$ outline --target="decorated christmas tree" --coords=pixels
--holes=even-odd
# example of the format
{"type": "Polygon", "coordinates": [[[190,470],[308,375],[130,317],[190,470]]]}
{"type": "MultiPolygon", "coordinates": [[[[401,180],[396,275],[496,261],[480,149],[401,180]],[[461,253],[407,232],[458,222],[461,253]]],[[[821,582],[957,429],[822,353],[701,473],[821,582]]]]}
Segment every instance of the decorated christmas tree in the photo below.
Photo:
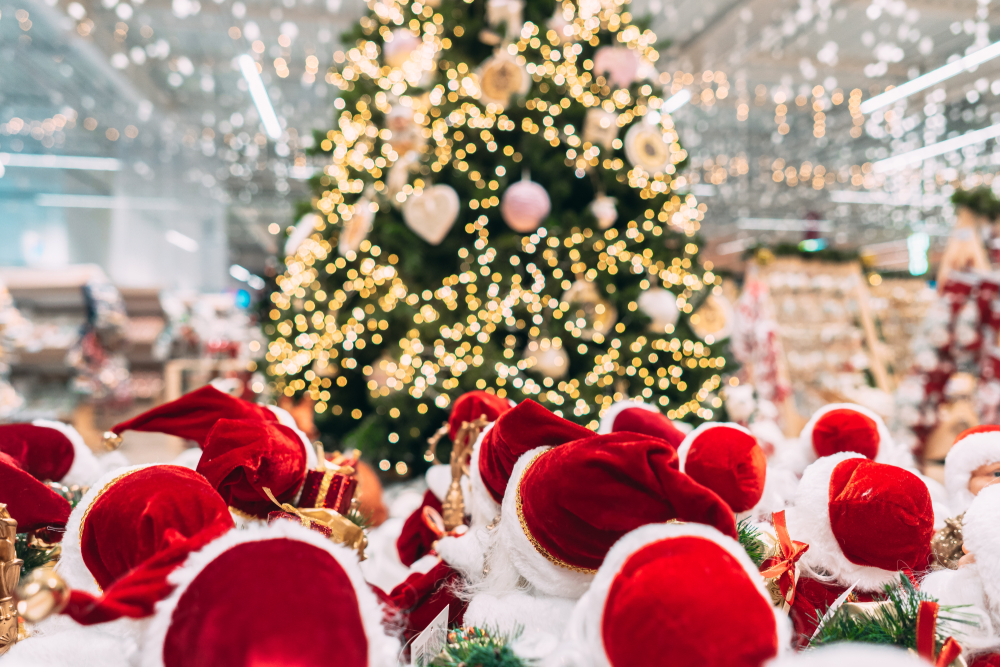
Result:
{"type": "MultiPolygon", "coordinates": [[[[657,73],[656,35],[634,20],[623,1],[479,0],[373,0],[325,79],[340,88],[334,128],[317,136],[317,147],[330,161],[314,182],[313,211],[290,230],[289,255],[264,314],[268,336],[267,370],[277,394],[312,396],[320,429],[340,447],[356,447],[377,458],[419,466],[427,440],[445,420],[449,403],[465,391],[482,388],[514,400],[533,399],[567,418],[596,429],[600,416],[616,399],[639,396],[673,418],[695,422],[716,418],[725,364],[720,278],[698,260],[698,231],[705,209],[687,190],[681,171],[687,160],[668,110],[690,98],[691,75],[657,73]]],[[[723,97],[729,83],[718,73],[706,91],[723,97]]]]}

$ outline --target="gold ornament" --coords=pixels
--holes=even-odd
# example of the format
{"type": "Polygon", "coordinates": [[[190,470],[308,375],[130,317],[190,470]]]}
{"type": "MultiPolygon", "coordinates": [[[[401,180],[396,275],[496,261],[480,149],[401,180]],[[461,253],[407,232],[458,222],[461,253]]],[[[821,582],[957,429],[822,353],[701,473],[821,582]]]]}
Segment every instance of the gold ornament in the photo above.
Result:
{"type": "Polygon", "coordinates": [[[662,128],[657,124],[651,124],[644,122],[638,122],[633,125],[626,134],[624,142],[626,157],[633,166],[639,167],[651,174],[663,173],[671,164],[671,153],[669,144],[664,138],[662,128]]]}
{"type": "Polygon", "coordinates": [[[554,380],[563,379],[569,373],[569,357],[558,338],[551,340],[546,338],[539,341],[530,341],[525,351],[524,358],[527,362],[527,369],[537,371],[554,380]]]}
{"type": "Polygon", "coordinates": [[[298,518],[301,524],[306,527],[316,524],[330,531],[328,539],[337,544],[342,544],[356,551],[361,561],[365,560],[364,552],[367,545],[367,538],[362,528],[334,510],[327,508],[297,508],[290,504],[279,502],[268,487],[262,488],[269,499],[283,511],[298,518]]]}
{"type": "Polygon", "coordinates": [[[480,91],[480,101],[485,104],[492,103],[508,106],[512,95],[523,95],[530,89],[531,77],[524,68],[520,65],[505,51],[501,51],[486,60],[479,69],[478,75],[480,91]]]}
{"type": "Polygon", "coordinates": [[[19,615],[27,622],[36,623],[62,611],[69,602],[70,592],[69,587],[51,565],[37,569],[30,573],[17,589],[17,607],[19,615]]]}
{"type": "Polygon", "coordinates": [[[426,144],[426,139],[423,135],[421,126],[416,122],[413,108],[398,103],[393,105],[386,115],[386,128],[390,131],[390,136],[387,142],[400,157],[411,151],[421,151],[426,144]]]}
{"type": "Polygon", "coordinates": [[[937,565],[943,568],[954,570],[958,568],[958,561],[965,555],[963,550],[964,540],[962,529],[964,514],[945,520],[945,526],[935,534],[931,542],[931,550],[937,565]]]}
{"type": "Polygon", "coordinates": [[[584,326],[580,327],[580,337],[590,342],[598,335],[604,336],[610,332],[617,320],[617,310],[611,302],[601,296],[595,283],[582,279],[577,279],[563,295],[561,300],[567,302],[570,306],[567,316],[568,324],[576,322],[582,317],[585,321],[584,326]]]}
{"type": "Polygon", "coordinates": [[[363,197],[355,203],[351,217],[344,219],[338,243],[338,251],[340,255],[344,256],[351,252],[357,252],[361,244],[370,232],[375,213],[371,208],[371,202],[367,197],[363,197]]]}
{"type": "Polygon", "coordinates": [[[481,431],[488,422],[484,414],[471,422],[463,422],[456,435],[450,458],[450,466],[452,479],[448,490],[442,504],[442,515],[445,531],[449,532],[464,524],[465,516],[464,497],[461,487],[461,476],[469,474],[469,461],[473,447],[481,431]]]}
{"type": "Polygon", "coordinates": [[[459,198],[456,192],[450,185],[438,184],[425,188],[421,193],[415,193],[408,198],[403,206],[403,215],[406,225],[431,245],[438,245],[443,241],[458,217],[460,206],[459,198]]]}
{"type": "Polygon", "coordinates": [[[711,294],[703,303],[689,318],[690,325],[695,335],[709,343],[724,339],[731,333],[734,316],[734,309],[728,299],[720,294],[711,294]]]}
{"type": "Polygon", "coordinates": [[[602,107],[596,107],[588,110],[584,120],[582,135],[583,141],[602,146],[605,150],[613,150],[613,141],[617,138],[619,127],[618,122],[619,114],[605,111],[602,107]]]}
{"type": "Polygon", "coordinates": [[[14,597],[17,588],[23,561],[17,558],[15,545],[17,529],[17,522],[10,515],[5,504],[0,504],[0,655],[4,654],[18,641],[19,633],[18,613],[14,597]]]}
{"type": "Polygon", "coordinates": [[[123,441],[121,436],[111,431],[107,431],[103,433],[102,440],[102,445],[107,452],[115,451],[121,446],[123,441]]]}

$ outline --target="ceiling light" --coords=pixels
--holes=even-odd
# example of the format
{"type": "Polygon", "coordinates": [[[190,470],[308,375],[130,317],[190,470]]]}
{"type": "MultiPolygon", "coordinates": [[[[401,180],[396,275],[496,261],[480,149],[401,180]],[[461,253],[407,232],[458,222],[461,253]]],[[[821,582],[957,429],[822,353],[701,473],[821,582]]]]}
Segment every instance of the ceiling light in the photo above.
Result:
{"type": "Polygon", "coordinates": [[[122,167],[122,161],[115,158],[80,156],[0,153],[0,164],[9,167],[42,168],[65,169],[99,171],[119,171],[122,167]]]}
{"type": "Polygon", "coordinates": [[[282,130],[257,68],[257,64],[251,56],[245,54],[240,56],[238,60],[241,72],[247,82],[252,99],[256,107],[267,134],[270,138],[276,140],[282,136],[282,130]]]}
{"type": "Polygon", "coordinates": [[[661,110],[663,113],[672,114],[690,101],[692,97],[691,91],[684,89],[667,99],[662,105],[661,110]]]}
{"type": "Polygon", "coordinates": [[[35,196],[34,204],[42,207],[98,209],[133,210],[177,210],[181,208],[179,201],[175,199],[165,198],[139,197],[123,197],[103,195],[89,195],[50,193],[42,193],[35,196]]]}
{"type": "Polygon", "coordinates": [[[918,149],[875,162],[872,167],[875,172],[885,172],[899,169],[911,164],[918,163],[924,160],[968,146],[983,142],[1000,136],[1000,123],[978,130],[972,131],[962,135],[918,149]]]}
{"type": "Polygon", "coordinates": [[[188,252],[194,253],[198,251],[199,247],[199,243],[194,239],[186,235],[175,230],[169,230],[165,233],[165,237],[168,242],[188,252]]]}

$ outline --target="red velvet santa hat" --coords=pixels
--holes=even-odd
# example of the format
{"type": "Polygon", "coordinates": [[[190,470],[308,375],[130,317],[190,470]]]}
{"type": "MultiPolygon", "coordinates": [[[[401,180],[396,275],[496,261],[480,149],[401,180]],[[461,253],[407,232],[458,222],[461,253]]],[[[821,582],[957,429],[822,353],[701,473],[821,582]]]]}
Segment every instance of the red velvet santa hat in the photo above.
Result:
{"type": "Polygon", "coordinates": [[[470,462],[471,510],[474,525],[489,523],[500,510],[500,505],[514,466],[520,456],[526,452],[542,446],[555,446],[594,434],[590,430],[557,416],[532,400],[525,400],[499,416],[497,420],[483,431],[474,446],[470,462]]]}
{"type": "Polygon", "coordinates": [[[315,466],[316,456],[311,447],[307,447],[293,430],[283,425],[255,420],[219,419],[208,434],[197,469],[219,493],[235,514],[245,519],[266,519],[268,513],[277,509],[263,489],[268,488],[279,502],[293,502],[301,490],[307,471],[315,466]]]}
{"type": "Polygon", "coordinates": [[[552,448],[541,447],[524,454],[515,465],[503,502],[500,536],[510,553],[510,560],[520,575],[544,594],[575,598],[585,590],[613,544],[627,532],[647,524],[678,520],[710,524],[729,536],[737,536],[733,513],[720,497],[678,470],[676,450],[662,440],[625,432],[592,436],[552,448]]]}
{"type": "Polygon", "coordinates": [[[514,405],[508,399],[499,397],[495,394],[479,390],[466,392],[454,401],[448,422],[449,430],[449,437],[454,440],[463,423],[473,421],[485,416],[487,423],[492,423],[502,414],[510,409],[514,405]]]}
{"type": "Polygon", "coordinates": [[[805,573],[821,575],[842,586],[856,585],[859,591],[875,591],[897,580],[900,570],[923,571],[927,567],[934,520],[930,495],[926,486],[915,474],[896,466],[869,461],[859,454],[848,452],[822,458],[807,467],[798,486],[793,505],[786,513],[789,534],[811,546],[799,562],[805,573]]]}
{"type": "Polygon", "coordinates": [[[46,485],[21,468],[16,460],[0,451],[0,503],[5,504],[10,515],[18,523],[17,532],[26,532],[49,528],[55,529],[48,537],[57,541],[62,535],[58,530],[65,526],[70,516],[71,507],[69,502],[46,485]]]}
{"type": "Polygon", "coordinates": [[[690,524],[652,524],[640,527],[621,538],[608,553],[586,594],[580,599],[574,611],[570,633],[577,650],[589,654],[596,667],[632,667],[640,665],[697,665],[701,667],[759,667],[790,645],[791,631],[787,616],[774,608],[756,567],[737,542],[709,526],[690,524]]]}
{"type": "Polygon", "coordinates": [[[375,596],[362,577],[354,552],[292,522],[282,520],[271,525],[233,531],[194,554],[169,579],[177,588],[158,608],[144,635],[141,667],[188,667],[198,665],[223,665],[227,667],[253,667],[264,665],[326,666],[334,663],[343,667],[394,667],[400,644],[383,633],[382,612],[375,596]]]}
{"type": "Polygon", "coordinates": [[[685,436],[684,432],[677,428],[672,421],[662,414],[653,406],[636,399],[626,399],[615,403],[608,408],[601,419],[598,433],[602,434],[625,431],[638,433],[663,439],[676,448],[679,447],[685,436]]]}
{"type": "Polygon", "coordinates": [[[63,484],[87,486],[93,483],[102,472],[100,463],[75,428],[61,422],[45,420],[36,420],[30,423],[19,423],[0,425],[0,451],[13,457],[24,470],[39,480],[59,482],[63,484]]]}
{"type": "Polygon", "coordinates": [[[147,561],[164,552],[186,554],[233,527],[233,520],[224,501],[200,474],[179,466],[154,464],[128,467],[105,474],[83,497],[74,509],[67,523],[58,570],[70,587],[97,596],[147,561]]]}
{"type": "Polygon", "coordinates": [[[822,457],[844,452],[856,452],[870,460],[911,468],[915,465],[912,456],[904,447],[895,444],[883,419],[875,412],[864,406],[848,403],[837,403],[824,406],[815,412],[800,433],[805,465],[822,457]]]}
{"type": "Polygon", "coordinates": [[[763,494],[767,470],[766,457],[756,439],[748,429],[736,423],[705,423],[695,429],[684,438],[678,450],[681,470],[698,482],[716,493],[737,513],[749,511],[759,502],[763,494]]]}
{"type": "Polygon", "coordinates": [[[1000,462],[1000,425],[984,425],[965,430],[956,439],[945,459],[945,486],[948,496],[949,509],[955,514],[960,514],[967,509],[975,497],[969,490],[968,485],[973,472],[981,466],[1000,462]]]}

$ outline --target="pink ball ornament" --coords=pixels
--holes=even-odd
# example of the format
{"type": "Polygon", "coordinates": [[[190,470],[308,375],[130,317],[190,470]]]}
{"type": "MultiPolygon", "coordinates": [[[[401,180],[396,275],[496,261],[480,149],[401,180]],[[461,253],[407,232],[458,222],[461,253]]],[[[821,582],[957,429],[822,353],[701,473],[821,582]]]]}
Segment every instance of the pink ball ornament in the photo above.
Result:
{"type": "Polygon", "coordinates": [[[545,189],[536,182],[525,179],[508,187],[503,196],[500,207],[503,219],[515,232],[526,234],[535,231],[551,210],[551,201],[545,189]]]}

